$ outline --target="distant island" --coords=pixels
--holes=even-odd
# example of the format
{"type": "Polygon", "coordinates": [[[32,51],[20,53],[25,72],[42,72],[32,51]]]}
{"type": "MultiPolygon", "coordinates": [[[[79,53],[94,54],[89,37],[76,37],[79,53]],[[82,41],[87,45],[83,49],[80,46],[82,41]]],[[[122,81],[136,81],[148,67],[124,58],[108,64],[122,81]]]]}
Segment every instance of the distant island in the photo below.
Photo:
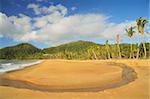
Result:
{"type": "MultiPolygon", "coordinates": [[[[81,41],[82,40],[78,41],[72,42],[65,44],[59,45],[59,46],[42,49],[40,49],[36,47],[31,44],[27,43],[23,43],[13,46],[11,46],[3,48],[0,49],[0,59],[65,59],[74,60],[72,59],[79,60],[90,60],[109,59],[117,59],[121,58],[126,59],[130,58],[134,59],[138,57],[139,58],[143,58],[144,54],[144,50],[142,44],[140,44],[139,49],[139,53],[137,57],[138,45],[139,44],[132,44],[133,48],[133,54],[131,57],[130,48],[130,44],[119,44],[119,51],[118,48],[118,44],[108,44],[106,41],[106,44],[97,44],[93,42],[87,41],[81,41]]],[[[147,55],[149,55],[149,45],[150,43],[146,43],[145,42],[147,55]]],[[[145,57],[148,58],[148,57],[149,56],[145,57]]]]}

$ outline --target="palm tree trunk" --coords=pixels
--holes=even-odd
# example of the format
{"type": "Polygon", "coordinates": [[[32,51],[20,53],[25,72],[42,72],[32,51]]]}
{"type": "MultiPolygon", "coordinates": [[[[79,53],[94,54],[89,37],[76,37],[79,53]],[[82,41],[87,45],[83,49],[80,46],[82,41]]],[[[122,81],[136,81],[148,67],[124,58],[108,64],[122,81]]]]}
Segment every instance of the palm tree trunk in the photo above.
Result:
{"type": "Polygon", "coordinates": [[[106,59],[109,58],[107,59],[111,59],[109,49],[110,49],[108,44],[105,45],[106,53],[106,59]]]}
{"type": "Polygon", "coordinates": [[[133,50],[133,59],[135,59],[135,55],[133,50]]]}
{"type": "Polygon", "coordinates": [[[136,59],[139,59],[140,47],[140,41],[141,41],[139,37],[138,39],[138,43],[137,48],[136,59]]]}
{"type": "Polygon", "coordinates": [[[130,48],[130,60],[133,56],[134,58],[133,54],[132,41],[131,36],[130,38],[130,43],[131,41],[130,48]]]}
{"type": "Polygon", "coordinates": [[[137,54],[136,55],[136,59],[139,59],[139,49],[140,43],[138,43],[137,54]]]}
{"type": "Polygon", "coordinates": [[[108,52],[107,50],[108,55],[108,59],[111,59],[110,56],[109,50],[108,52]]]}
{"type": "Polygon", "coordinates": [[[120,48],[119,44],[117,44],[119,57],[121,60],[121,55],[120,48]]]}
{"type": "Polygon", "coordinates": [[[146,48],[144,40],[144,34],[142,34],[142,40],[144,51],[144,57],[142,58],[146,58],[147,54],[146,52],[146,48]]]}
{"type": "Polygon", "coordinates": [[[97,57],[94,51],[92,49],[92,52],[94,56],[94,57],[97,61],[97,57]]]}
{"type": "Polygon", "coordinates": [[[130,51],[130,58],[129,56],[130,60],[132,56],[130,51]]]}
{"type": "Polygon", "coordinates": [[[121,53],[119,43],[120,37],[121,36],[117,35],[117,44],[119,57],[121,60],[121,53]]]}

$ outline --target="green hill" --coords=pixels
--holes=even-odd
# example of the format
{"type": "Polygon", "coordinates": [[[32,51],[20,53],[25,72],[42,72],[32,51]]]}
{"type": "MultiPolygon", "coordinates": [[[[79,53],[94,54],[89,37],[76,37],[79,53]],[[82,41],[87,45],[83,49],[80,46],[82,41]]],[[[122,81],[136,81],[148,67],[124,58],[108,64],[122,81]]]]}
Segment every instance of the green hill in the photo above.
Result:
{"type": "Polygon", "coordinates": [[[65,44],[64,44],[54,47],[47,48],[43,49],[43,52],[46,54],[52,54],[60,52],[68,51],[69,52],[83,52],[90,48],[91,46],[98,45],[98,44],[92,42],[86,41],[75,41],[77,42],[72,42],[65,44]]]}
{"type": "MultiPolygon", "coordinates": [[[[106,59],[111,58],[115,59],[119,57],[118,54],[118,48],[116,44],[108,44],[107,46],[110,47],[106,49],[106,46],[103,44],[97,44],[93,42],[85,41],[83,41],[79,40],[81,41],[72,42],[65,44],[60,45],[55,47],[46,48],[42,50],[37,48],[34,46],[30,44],[26,43],[19,44],[15,46],[6,47],[1,49],[0,50],[0,59],[77,59],[81,60],[90,59],[106,59]],[[108,52],[109,50],[109,54],[108,56],[108,52]]],[[[130,44],[120,44],[121,57],[126,59],[130,57],[130,44]]],[[[144,52],[142,44],[140,44],[139,51],[139,58],[143,58],[144,52]]],[[[134,58],[136,58],[137,52],[138,47],[137,44],[133,44],[133,48],[134,58]]],[[[150,51],[149,43],[145,43],[146,45],[147,55],[149,55],[149,51],[150,51]]],[[[147,57],[148,59],[148,56],[147,57]]]]}
{"type": "Polygon", "coordinates": [[[3,59],[25,59],[34,54],[41,52],[41,50],[30,44],[26,43],[21,43],[23,44],[17,44],[19,45],[7,47],[0,49],[0,58],[3,59]]]}
{"type": "Polygon", "coordinates": [[[91,42],[87,41],[83,41],[79,40],[81,41],[72,42],[65,44],[60,45],[55,47],[47,48],[43,49],[44,57],[47,58],[59,58],[63,59],[63,58],[67,59],[65,58],[70,59],[87,59],[90,57],[86,54],[88,50],[89,48],[90,50],[90,47],[98,45],[98,44],[91,42]]]}

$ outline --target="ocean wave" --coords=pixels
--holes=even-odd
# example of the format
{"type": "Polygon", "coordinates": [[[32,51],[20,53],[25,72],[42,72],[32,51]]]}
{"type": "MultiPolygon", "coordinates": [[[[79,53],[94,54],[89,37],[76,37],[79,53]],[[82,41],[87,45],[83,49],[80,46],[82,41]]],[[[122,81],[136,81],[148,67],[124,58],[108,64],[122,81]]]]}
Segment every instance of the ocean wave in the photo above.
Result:
{"type": "Polygon", "coordinates": [[[11,63],[3,63],[5,64],[1,64],[1,66],[9,66],[13,64],[11,63]]]}
{"type": "Polygon", "coordinates": [[[17,63],[19,64],[15,63],[5,63],[1,64],[0,68],[1,66],[0,71],[0,73],[3,73],[15,70],[23,69],[23,68],[34,65],[41,63],[43,61],[39,60],[41,61],[33,61],[35,62],[31,61],[33,62],[28,61],[25,63],[24,61],[22,62],[17,63]]]}

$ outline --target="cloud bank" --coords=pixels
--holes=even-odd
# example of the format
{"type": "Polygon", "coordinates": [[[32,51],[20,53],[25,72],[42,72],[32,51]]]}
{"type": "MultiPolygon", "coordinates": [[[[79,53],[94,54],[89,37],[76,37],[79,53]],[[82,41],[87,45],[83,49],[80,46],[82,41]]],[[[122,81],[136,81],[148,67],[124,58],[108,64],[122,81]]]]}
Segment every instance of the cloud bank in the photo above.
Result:
{"type": "Polygon", "coordinates": [[[124,35],[125,33],[125,28],[126,28],[130,26],[134,26],[137,24],[133,21],[131,21],[119,23],[110,22],[109,20],[109,16],[106,16],[102,14],[96,14],[92,13],[86,14],[81,14],[67,15],[68,11],[68,9],[64,6],[60,4],[56,5],[57,6],[52,5],[48,7],[43,6],[43,7],[40,6],[36,4],[30,4],[26,7],[29,9],[32,9],[37,16],[32,18],[23,14],[19,14],[18,16],[8,16],[4,13],[0,12],[0,37],[7,37],[12,39],[16,41],[26,41],[24,42],[34,41],[46,43],[50,43],[54,44],[61,43],[69,41],[78,40],[80,39],[85,40],[97,38],[101,39],[102,38],[106,40],[113,39],[115,38],[117,34],[124,35]]]}

